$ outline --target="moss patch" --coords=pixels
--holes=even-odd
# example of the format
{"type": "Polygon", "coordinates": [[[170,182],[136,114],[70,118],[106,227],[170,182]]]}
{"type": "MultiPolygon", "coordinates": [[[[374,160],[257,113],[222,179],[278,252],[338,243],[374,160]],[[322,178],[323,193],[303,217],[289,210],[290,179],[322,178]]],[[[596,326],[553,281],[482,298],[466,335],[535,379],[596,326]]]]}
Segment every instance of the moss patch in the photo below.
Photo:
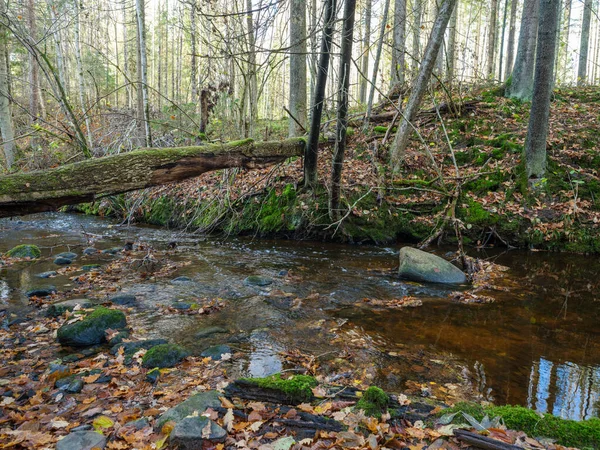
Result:
{"type": "Polygon", "coordinates": [[[23,244],[15,247],[8,251],[5,256],[13,258],[28,258],[35,259],[41,257],[41,251],[37,246],[33,245],[27,245],[23,244]]]}
{"type": "Polygon", "coordinates": [[[150,348],[145,354],[142,359],[142,366],[148,368],[168,368],[173,367],[182,361],[188,354],[183,348],[175,344],[162,344],[150,348]]]}
{"type": "Polygon", "coordinates": [[[311,400],[313,396],[312,388],[317,386],[317,382],[315,378],[307,375],[296,375],[286,379],[282,379],[280,374],[276,374],[271,376],[263,378],[246,378],[244,381],[254,384],[262,388],[275,390],[284,394],[291,403],[300,403],[311,400]]]}
{"type": "MultiPolygon", "coordinates": [[[[479,405],[470,403],[460,403],[448,410],[444,410],[441,414],[456,412],[465,412],[480,420],[487,414],[491,417],[501,416],[508,428],[522,431],[533,437],[545,437],[553,439],[559,444],[566,446],[585,448],[600,448],[600,419],[594,418],[584,421],[567,420],[548,414],[541,415],[530,409],[518,406],[483,407],[479,405]]],[[[457,415],[453,422],[464,422],[461,416],[457,415]]]]}
{"type": "Polygon", "coordinates": [[[389,401],[389,397],[382,389],[375,386],[371,386],[364,392],[361,398],[356,405],[357,409],[362,409],[366,415],[378,417],[386,411],[389,401]]]}

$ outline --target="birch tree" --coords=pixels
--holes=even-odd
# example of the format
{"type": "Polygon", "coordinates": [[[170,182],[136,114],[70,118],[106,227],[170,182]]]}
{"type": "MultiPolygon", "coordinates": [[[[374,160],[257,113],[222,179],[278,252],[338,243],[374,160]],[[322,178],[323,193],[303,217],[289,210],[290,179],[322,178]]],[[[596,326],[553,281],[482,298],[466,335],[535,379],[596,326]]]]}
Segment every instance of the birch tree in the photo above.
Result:
{"type": "Polygon", "coordinates": [[[405,57],[406,19],[406,0],[395,0],[394,5],[394,15],[393,32],[392,51],[391,74],[391,85],[393,90],[395,86],[404,84],[405,78],[405,57]]]}
{"type": "Polygon", "coordinates": [[[146,47],[146,32],[145,19],[144,0],[136,0],[136,15],[137,31],[138,53],[139,66],[138,69],[138,80],[139,84],[138,91],[138,114],[142,123],[144,139],[144,145],[149,148],[152,144],[150,124],[150,113],[148,91],[148,84],[147,71],[148,69],[146,47]]]}

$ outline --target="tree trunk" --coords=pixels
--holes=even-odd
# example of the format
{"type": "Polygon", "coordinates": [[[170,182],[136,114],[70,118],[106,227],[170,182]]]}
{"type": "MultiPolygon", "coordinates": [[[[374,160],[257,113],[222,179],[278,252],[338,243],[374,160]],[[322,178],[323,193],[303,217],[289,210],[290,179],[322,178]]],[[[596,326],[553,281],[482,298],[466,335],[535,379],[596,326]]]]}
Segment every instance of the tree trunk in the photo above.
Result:
{"type": "Polygon", "coordinates": [[[289,120],[289,136],[291,137],[303,135],[305,133],[307,117],[307,57],[306,30],[306,0],[291,0],[290,5],[290,62],[289,109],[292,115],[289,120]]]}
{"type": "Polygon", "coordinates": [[[530,100],[533,92],[533,81],[539,14],[539,0],[525,0],[523,8],[517,54],[512,74],[507,85],[506,93],[508,97],[517,98],[523,100],[530,100]]]}
{"type": "MultiPolygon", "coordinates": [[[[31,123],[35,122],[39,116],[41,99],[39,80],[39,67],[34,54],[30,52],[29,57],[29,87],[30,91],[29,104],[29,113],[31,117],[31,123]]],[[[35,0],[28,0],[27,14],[28,32],[33,40],[37,40],[37,24],[35,12],[35,0]]]]}
{"type": "MultiPolygon", "coordinates": [[[[352,50],[355,16],[356,0],[345,0],[344,17],[342,32],[341,52],[338,85],[338,102],[336,136],[336,140],[332,165],[331,182],[331,188],[329,202],[329,214],[332,221],[337,221],[340,217],[340,205],[341,183],[343,164],[345,155],[348,105],[350,72],[352,61],[352,50]]],[[[389,5],[389,0],[386,0],[385,10],[381,28],[385,30],[389,5]]],[[[380,45],[376,59],[376,67],[380,56],[382,42],[380,45]]],[[[383,31],[382,31],[381,42],[383,39],[383,31]]]]}
{"type": "Polygon", "coordinates": [[[581,38],[579,52],[579,56],[577,80],[577,85],[581,86],[586,84],[589,44],[591,19],[592,5],[592,0],[585,0],[583,12],[582,27],[581,38]]]}
{"type": "Polygon", "coordinates": [[[455,74],[456,48],[456,42],[457,28],[459,5],[459,1],[457,0],[457,3],[451,17],[449,27],[448,49],[446,57],[447,57],[447,70],[446,79],[448,83],[452,84],[454,80],[455,74]]]}
{"type": "Polygon", "coordinates": [[[364,24],[363,46],[361,60],[361,71],[360,84],[359,101],[361,104],[365,104],[367,100],[368,79],[370,46],[371,25],[372,11],[372,0],[365,0],[365,7],[363,16],[364,24]]]}
{"type": "Polygon", "coordinates": [[[255,40],[255,31],[253,15],[252,11],[253,7],[252,0],[246,0],[246,6],[247,10],[246,14],[248,42],[248,77],[249,99],[248,105],[249,111],[249,119],[248,136],[252,137],[254,133],[254,129],[258,114],[258,95],[257,72],[255,40]]]}
{"type": "Polygon", "coordinates": [[[81,53],[81,49],[80,34],[81,30],[80,17],[80,8],[82,8],[81,0],[74,0],[75,14],[75,52],[78,80],[78,90],[80,105],[85,122],[87,131],[87,143],[88,147],[92,148],[93,144],[90,119],[87,110],[87,106],[85,100],[85,86],[81,53]]]}
{"type": "Polygon", "coordinates": [[[507,47],[507,53],[505,70],[504,75],[504,80],[507,80],[510,76],[512,69],[513,71],[514,49],[515,43],[516,21],[516,16],[518,0],[511,0],[510,20],[508,40],[507,47]]]}
{"type": "Polygon", "coordinates": [[[124,66],[124,75],[126,79],[127,108],[133,108],[133,91],[131,83],[131,77],[129,69],[129,61],[128,40],[127,25],[128,21],[127,18],[128,4],[127,0],[125,0],[123,6],[123,14],[122,18],[123,22],[122,24],[123,42],[124,66]]]}
{"type": "Polygon", "coordinates": [[[374,63],[373,74],[372,74],[370,86],[364,125],[365,129],[368,125],[373,105],[374,99],[375,89],[377,82],[377,78],[384,40],[386,30],[389,11],[390,0],[385,0],[383,14],[381,22],[379,39],[374,63]]]}
{"type": "Polygon", "coordinates": [[[564,9],[565,11],[565,29],[564,38],[565,42],[563,68],[563,82],[566,82],[569,71],[569,45],[570,27],[572,4],[572,0],[566,0],[564,9]]]}
{"type": "Polygon", "coordinates": [[[196,14],[196,0],[192,0],[190,4],[190,35],[191,57],[190,77],[191,93],[191,102],[195,103],[199,101],[198,93],[199,83],[198,85],[197,66],[197,37],[196,14]]]}
{"type": "Polygon", "coordinates": [[[508,10],[509,0],[505,0],[504,7],[502,26],[502,32],[500,42],[499,66],[498,73],[498,79],[500,82],[503,81],[503,75],[504,53],[504,46],[507,23],[508,10]]]}
{"type": "Polygon", "coordinates": [[[317,183],[317,173],[318,149],[320,134],[320,127],[325,97],[325,93],[329,68],[331,45],[334,29],[336,5],[336,0],[325,0],[325,10],[319,62],[317,69],[318,76],[316,82],[315,91],[312,106],[311,122],[308,143],[304,160],[304,183],[306,188],[311,190],[315,188],[317,183]]]}
{"type": "Polygon", "coordinates": [[[394,172],[398,172],[403,161],[408,141],[413,131],[412,122],[418,112],[427,88],[444,36],[449,21],[457,0],[445,0],[440,8],[440,12],[433,26],[431,33],[425,52],[419,73],[406,107],[391,150],[391,164],[394,172]]]}
{"type": "Polygon", "coordinates": [[[488,35],[487,60],[486,77],[489,79],[493,78],[494,74],[495,51],[496,45],[497,26],[498,4],[498,0],[491,0],[490,5],[490,14],[488,35]]]}
{"type": "Polygon", "coordinates": [[[421,60],[420,55],[420,36],[422,31],[421,28],[422,4],[422,0],[413,0],[413,32],[412,59],[411,66],[413,74],[416,74],[419,70],[421,60]]]}
{"type": "MultiPolygon", "coordinates": [[[[9,170],[14,162],[15,147],[13,123],[10,105],[9,82],[9,69],[10,69],[8,56],[8,31],[5,27],[0,25],[0,128],[3,144],[3,150],[6,167],[9,170]]],[[[0,0],[0,14],[6,14],[6,5],[5,0],[0,0]]]]}
{"type": "Polygon", "coordinates": [[[300,137],[280,142],[254,142],[250,139],[223,144],[211,144],[195,147],[145,149],[106,157],[87,160],[53,169],[5,176],[0,178],[0,217],[6,217],[54,210],[65,205],[91,201],[97,196],[111,195],[168,183],[194,177],[206,172],[233,167],[256,168],[283,161],[289,157],[302,155],[306,144],[300,137]]]}
{"type": "Polygon", "coordinates": [[[534,86],[528,130],[525,145],[526,173],[529,179],[540,179],[544,176],[546,168],[546,150],[549,122],[550,104],[554,81],[554,67],[559,16],[559,8],[560,0],[540,0],[540,15],[534,86]]]}
{"type": "Polygon", "coordinates": [[[141,118],[143,127],[145,147],[151,146],[152,141],[151,137],[148,90],[147,68],[146,39],[145,21],[144,0],[136,0],[136,16],[138,36],[138,45],[139,65],[138,70],[140,86],[139,87],[138,108],[142,109],[137,113],[141,118]]]}
{"type": "Polygon", "coordinates": [[[404,84],[405,80],[405,52],[406,46],[405,42],[406,36],[406,0],[395,0],[394,7],[394,17],[392,51],[391,76],[391,91],[393,91],[395,86],[404,84]]]}

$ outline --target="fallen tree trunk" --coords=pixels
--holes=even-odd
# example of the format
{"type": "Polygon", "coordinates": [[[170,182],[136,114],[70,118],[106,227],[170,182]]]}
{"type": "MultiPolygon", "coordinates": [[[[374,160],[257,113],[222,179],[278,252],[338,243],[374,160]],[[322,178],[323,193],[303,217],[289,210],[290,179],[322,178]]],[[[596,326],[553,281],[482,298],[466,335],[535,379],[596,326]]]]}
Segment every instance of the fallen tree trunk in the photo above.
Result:
{"type": "Polygon", "coordinates": [[[53,169],[0,177],[0,218],[55,210],[61,206],[91,201],[100,196],[112,195],[178,181],[198,176],[206,172],[233,167],[254,168],[261,167],[283,161],[290,157],[304,155],[305,141],[301,138],[294,138],[279,142],[255,142],[251,139],[223,144],[213,144],[191,147],[144,149],[122,154],[87,160],[53,169]]]}

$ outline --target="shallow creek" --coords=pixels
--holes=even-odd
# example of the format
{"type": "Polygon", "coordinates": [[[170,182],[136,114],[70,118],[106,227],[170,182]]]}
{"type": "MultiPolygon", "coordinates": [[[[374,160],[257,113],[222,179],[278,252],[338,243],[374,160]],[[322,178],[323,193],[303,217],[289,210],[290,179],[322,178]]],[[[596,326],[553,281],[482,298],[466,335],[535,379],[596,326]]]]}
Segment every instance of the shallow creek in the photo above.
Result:
{"type": "Polygon", "coordinates": [[[495,298],[495,303],[479,305],[458,304],[447,298],[452,288],[399,281],[392,274],[400,245],[392,247],[360,246],[243,238],[215,238],[150,227],[120,225],[107,219],[69,214],[43,214],[15,220],[0,220],[0,254],[18,244],[35,244],[42,248],[43,257],[33,262],[22,262],[0,270],[0,308],[22,315],[33,309],[24,293],[31,288],[53,284],[61,292],[72,290],[74,272],[42,281],[36,274],[57,268],[51,255],[70,250],[80,255],[72,265],[105,264],[121,256],[104,255],[82,256],[82,250],[92,244],[100,250],[135,242],[163,251],[174,241],[178,246],[167,257],[183,265],[169,278],[138,279],[113,287],[117,292],[136,294],[140,305],[129,312],[135,329],[145,336],[169,338],[197,354],[210,345],[228,343],[240,356],[231,361],[233,374],[263,376],[293,367],[295,362],[315,363],[339,377],[362,378],[393,392],[411,388],[426,392],[460,392],[463,397],[488,400],[498,404],[520,404],[567,418],[582,419],[600,414],[600,296],[600,261],[597,257],[522,251],[475,253],[510,268],[501,283],[507,290],[485,293],[495,298]],[[197,298],[221,298],[224,308],[207,315],[166,314],[162,306],[197,298]],[[391,309],[371,306],[362,299],[390,300],[407,295],[419,298],[424,304],[417,308],[391,309]],[[252,274],[270,278],[274,283],[264,287],[244,285],[244,279],[252,274]],[[198,332],[217,325],[223,332],[199,338],[198,332]],[[172,283],[177,276],[188,276],[192,281],[172,283]]]}

